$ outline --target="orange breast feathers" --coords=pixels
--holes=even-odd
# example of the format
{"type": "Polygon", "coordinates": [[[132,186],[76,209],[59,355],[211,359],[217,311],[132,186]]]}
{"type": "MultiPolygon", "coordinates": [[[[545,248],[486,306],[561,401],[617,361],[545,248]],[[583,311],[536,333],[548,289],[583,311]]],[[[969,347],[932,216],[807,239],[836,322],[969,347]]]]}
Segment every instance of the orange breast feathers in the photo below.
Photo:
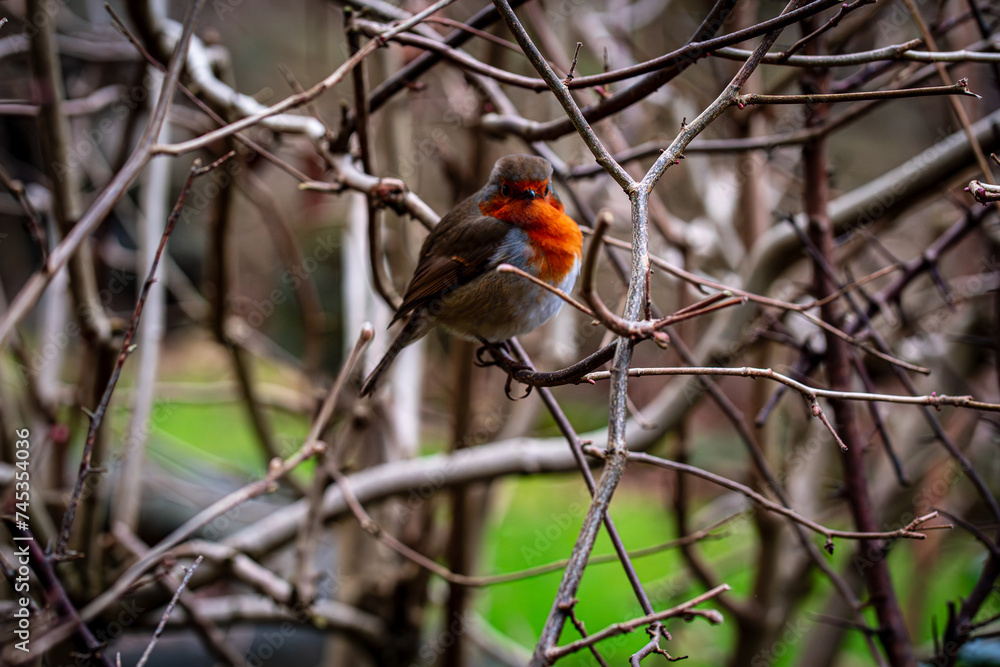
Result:
{"type": "MultiPolygon", "coordinates": [[[[562,202],[553,194],[531,198],[497,196],[480,204],[481,213],[517,226],[525,231],[531,241],[535,255],[534,259],[539,270],[538,277],[552,284],[559,284],[574,267],[581,256],[583,237],[577,223],[565,214],[562,202]]],[[[545,193],[548,183],[538,183],[536,191],[545,193]]]]}

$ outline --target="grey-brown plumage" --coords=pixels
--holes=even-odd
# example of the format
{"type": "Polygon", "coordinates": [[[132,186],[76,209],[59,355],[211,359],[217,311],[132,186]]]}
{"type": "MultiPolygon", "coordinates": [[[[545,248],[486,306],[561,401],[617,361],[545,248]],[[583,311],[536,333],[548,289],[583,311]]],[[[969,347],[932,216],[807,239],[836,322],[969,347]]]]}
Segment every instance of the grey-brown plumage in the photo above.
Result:
{"type": "Polygon", "coordinates": [[[361,395],[368,395],[377,387],[382,375],[402,349],[438,325],[460,336],[498,342],[535,329],[557,312],[562,300],[522,277],[494,271],[498,265],[507,262],[569,291],[578,273],[582,239],[578,226],[564,214],[562,205],[550,186],[552,167],[545,159],[524,154],[500,158],[485,186],[445,215],[423,243],[418,264],[391,324],[404,319],[404,325],[361,388],[361,395]]]}

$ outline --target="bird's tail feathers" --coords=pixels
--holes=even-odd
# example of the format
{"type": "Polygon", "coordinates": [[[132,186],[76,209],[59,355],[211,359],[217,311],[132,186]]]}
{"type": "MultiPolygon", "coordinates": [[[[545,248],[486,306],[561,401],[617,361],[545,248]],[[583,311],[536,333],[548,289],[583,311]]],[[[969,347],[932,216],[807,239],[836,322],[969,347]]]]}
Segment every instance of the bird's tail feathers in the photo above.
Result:
{"type": "Polygon", "coordinates": [[[406,346],[425,335],[428,329],[426,320],[416,312],[407,319],[399,333],[395,336],[379,362],[365,380],[360,389],[360,396],[364,397],[373,393],[379,385],[383,375],[389,368],[396,357],[406,346]]]}

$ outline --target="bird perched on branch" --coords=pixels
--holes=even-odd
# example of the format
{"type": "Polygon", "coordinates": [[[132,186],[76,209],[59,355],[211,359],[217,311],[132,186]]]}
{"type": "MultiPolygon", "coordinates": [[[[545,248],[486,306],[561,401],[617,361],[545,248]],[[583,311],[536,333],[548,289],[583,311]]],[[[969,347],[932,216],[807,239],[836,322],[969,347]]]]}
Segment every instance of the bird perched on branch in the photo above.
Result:
{"type": "Polygon", "coordinates": [[[385,354],[361,387],[361,396],[370,394],[400,350],[438,326],[463,337],[498,343],[537,328],[557,313],[563,299],[519,275],[495,271],[500,264],[509,264],[569,293],[581,268],[582,234],[577,223],[565,214],[563,205],[551,186],[552,166],[544,158],[528,155],[510,155],[497,161],[486,185],[445,215],[424,241],[417,267],[391,323],[404,322],[385,354]]]}

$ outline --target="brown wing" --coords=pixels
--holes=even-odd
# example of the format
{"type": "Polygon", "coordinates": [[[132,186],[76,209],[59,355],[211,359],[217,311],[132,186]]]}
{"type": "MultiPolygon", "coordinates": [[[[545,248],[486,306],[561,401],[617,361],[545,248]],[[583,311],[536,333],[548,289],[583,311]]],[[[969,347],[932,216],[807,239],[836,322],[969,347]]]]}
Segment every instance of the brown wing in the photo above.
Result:
{"type": "Polygon", "coordinates": [[[478,207],[477,196],[473,195],[461,203],[441,219],[424,242],[418,265],[404,295],[403,302],[393,318],[393,323],[433,300],[448,290],[470,281],[495,267],[490,260],[512,225],[482,214],[478,207]]]}

